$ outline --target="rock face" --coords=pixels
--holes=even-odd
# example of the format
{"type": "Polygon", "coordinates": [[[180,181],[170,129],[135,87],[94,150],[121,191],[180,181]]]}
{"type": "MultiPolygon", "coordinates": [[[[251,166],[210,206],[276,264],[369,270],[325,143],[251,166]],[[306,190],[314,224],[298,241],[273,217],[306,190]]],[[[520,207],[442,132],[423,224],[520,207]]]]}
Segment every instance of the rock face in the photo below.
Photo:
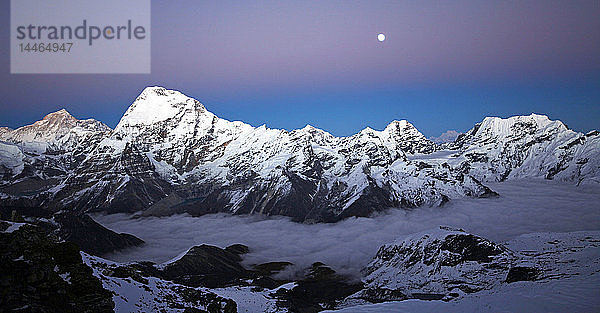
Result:
{"type": "Polygon", "coordinates": [[[69,242],[57,242],[57,238],[37,226],[26,223],[19,223],[0,221],[0,312],[25,312],[72,313],[87,312],[91,313],[116,312],[178,312],[185,311],[198,312],[231,313],[237,312],[237,307],[235,302],[206,290],[191,288],[173,283],[157,277],[159,272],[152,263],[147,262],[122,264],[112,262],[81,252],[76,244],[69,242]]]}
{"type": "Polygon", "coordinates": [[[96,255],[100,255],[125,248],[137,246],[144,244],[144,241],[130,234],[122,233],[116,233],[95,222],[92,218],[85,214],[81,214],[77,215],[68,213],[54,214],[54,221],[60,226],[54,231],[58,236],[65,240],[77,243],[83,251],[96,255]]]}
{"type": "Polygon", "coordinates": [[[487,118],[454,142],[439,146],[427,139],[408,121],[394,121],[381,131],[367,128],[350,137],[337,137],[311,126],[291,131],[272,129],[224,120],[207,111],[201,103],[178,92],[158,87],[148,87],[140,94],[112,132],[97,120],[78,121],[65,111],[50,114],[41,121],[15,130],[3,129],[0,133],[0,202],[3,206],[38,205],[55,212],[65,208],[76,211],[137,212],[144,216],[161,216],[179,213],[198,215],[213,213],[284,215],[302,222],[332,222],[351,216],[363,216],[392,207],[410,208],[423,205],[440,205],[452,199],[464,197],[486,197],[496,195],[484,182],[531,177],[563,180],[579,184],[600,182],[600,135],[596,132],[582,134],[569,130],[560,122],[538,115],[513,117],[508,119],[487,118]]]}
{"type": "Polygon", "coordinates": [[[79,245],[83,251],[95,255],[100,255],[119,250],[144,244],[144,241],[130,234],[122,233],[117,233],[103,226],[96,222],[88,215],[83,213],[62,211],[55,213],[41,207],[34,206],[16,207],[12,206],[8,207],[4,207],[0,206],[0,219],[9,220],[14,222],[23,221],[25,216],[28,223],[37,225],[56,236],[60,239],[73,242],[79,245]]]}
{"type": "Polygon", "coordinates": [[[373,261],[363,270],[365,277],[366,289],[352,296],[353,298],[376,302],[413,298],[422,299],[440,299],[448,297],[455,297],[462,293],[469,293],[490,288],[504,281],[511,267],[519,258],[511,251],[486,239],[465,232],[461,230],[444,227],[437,229],[411,235],[404,239],[382,246],[377,253],[373,261]]]}
{"type": "Polygon", "coordinates": [[[233,282],[238,279],[249,276],[245,268],[240,265],[242,259],[239,255],[217,247],[208,245],[193,246],[180,258],[171,263],[166,264],[162,268],[162,276],[167,279],[189,286],[198,287],[196,286],[215,287],[222,286],[233,282]]]}
{"type": "Polygon", "coordinates": [[[533,267],[519,266],[514,266],[509,271],[506,278],[506,282],[509,283],[520,281],[532,281],[538,278],[540,272],[537,268],[533,267]]]}
{"type": "Polygon", "coordinates": [[[318,312],[327,309],[334,309],[338,303],[346,297],[362,289],[363,287],[362,283],[353,281],[336,273],[334,270],[322,263],[316,261],[307,271],[304,278],[295,282],[295,286],[289,290],[281,289],[274,295],[283,301],[285,306],[292,312],[302,312],[307,313],[318,312]]]}
{"type": "Polygon", "coordinates": [[[0,275],[1,292],[0,311],[5,312],[14,311],[41,312],[113,312],[114,305],[111,293],[103,288],[99,279],[92,275],[92,269],[83,263],[78,247],[74,244],[69,242],[57,242],[47,235],[41,228],[28,224],[22,224],[2,222],[0,226],[0,275]]]}

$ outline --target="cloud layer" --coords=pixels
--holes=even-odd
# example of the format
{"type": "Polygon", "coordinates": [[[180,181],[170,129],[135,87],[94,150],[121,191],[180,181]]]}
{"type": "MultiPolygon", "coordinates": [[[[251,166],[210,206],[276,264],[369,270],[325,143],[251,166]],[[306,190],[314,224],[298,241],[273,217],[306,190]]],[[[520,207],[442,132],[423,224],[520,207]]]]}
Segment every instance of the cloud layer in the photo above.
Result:
{"type": "Polygon", "coordinates": [[[302,269],[317,261],[324,262],[340,272],[358,277],[360,269],[369,262],[381,245],[408,234],[443,225],[458,227],[498,242],[506,241],[525,233],[549,231],[558,232],[600,229],[600,186],[589,186],[579,187],[548,181],[520,181],[493,184],[492,188],[500,193],[501,197],[490,199],[468,199],[456,200],[443,207],[424,207],[411,210],[391,209],[387,213],[369,218],[352,218],[333,224],[320,224],[308,225],[295,223],[284,217],[234,216],[220,214],[195,217],[185,215],[157,218],[131,219],[125,214],[93,216],[97,221],[116,231],[132,233],[146,241],[146,245],[112,254],[105,257],[118,261],[149,260],[156,262],[164,262],[186,251],[192,246],[204,243],[224,247],[238,242],[250,246],[251,252],[245,256],[244,263],[248,265],[272,261],[290,261],[302,269]]]}

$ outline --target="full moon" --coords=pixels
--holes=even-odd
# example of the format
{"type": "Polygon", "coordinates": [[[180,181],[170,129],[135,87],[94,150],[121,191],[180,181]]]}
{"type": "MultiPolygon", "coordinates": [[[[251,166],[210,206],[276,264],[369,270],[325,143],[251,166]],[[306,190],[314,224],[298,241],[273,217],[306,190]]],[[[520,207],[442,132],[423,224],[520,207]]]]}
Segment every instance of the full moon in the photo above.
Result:
{"type": "Polygon", "coordinates": [[[379,33],[377,37],[378,41],[383,42],[385,39],[386,38],[384,34],[383,33],[379,33]]]}

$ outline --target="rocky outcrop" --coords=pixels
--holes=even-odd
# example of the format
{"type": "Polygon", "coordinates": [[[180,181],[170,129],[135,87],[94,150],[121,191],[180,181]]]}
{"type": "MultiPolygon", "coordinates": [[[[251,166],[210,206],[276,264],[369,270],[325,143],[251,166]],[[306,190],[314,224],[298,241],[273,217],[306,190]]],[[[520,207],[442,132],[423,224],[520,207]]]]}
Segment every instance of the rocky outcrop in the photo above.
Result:
{"type": "Polygon", "coordinates": [[[509,271],[506,277],[506,282],[509,283],[520,281],[532,281],[537,279],[540,273],[540,270],[534,267],[528,266],[513,266],[509,271]]]}
{"type": "Polygon", "coordinates": [[[144,241],[133,235],[124,233],[117,233],[104,227],[85,214],[76,215],[68,212],[67,213],[55,214],[53,219],[59,226],[54,232],[62,239],[76,243],[80,246],[82,250],[88,253],[96,255],[101,255],[118,250],[143,245],[144,241]]]}
{"type": "Polygon", "coordinates": [[[84,262],[94,270],[94,275],[102,281],[104,288],[113,292],[116,306],[115,312],[198,312],[231,313],[237,312],[237,306],[235,301],[218,295],[205,288],[195,288],[175,283],[165,279],[154,263],[145,262],[116,263],[83,253],[84,262]]]}
{"type": "Polygon", "coordinates": [[[371,302],[402,300],[413,298],[420,299],[444,299],[491,288],[504,282],[512,267],[519,259],[518,255],[509,250],[484,238],[467,233],[461,230],[447,227],[440,228],[411,235],[401,240],[382,246],[373,260],[364,270],[366,288],[351,297],[355,299],[362,299],[371,302]]]}
{"type": "Polygon", "coordinates": [[[117,312],[135,312],[168,311],[231,313],[237,312],[236,302],[208,291],[179,285],[157,278],[160,274],[153,264],[148,262],[121,264],[112,262],[81,252],[76,244],[69,242],[59,242],[58,238],[46,232],[43,228],[31,224],[0,221],[0,312],[7,312],[90,313],[117,312]]]}
{"type": "Polygon", "coordinates": [[[85,252],[96,255],[100,255],[119,250],[144,244],[144,241],[130,234],[122,233],[117,233],[101,225],[92,219],[89,215],[82,213],[62,211],[57,213],[52,213],[52,211],[44,207],[40,207],[35,206],[25,206],[19,207],[15,206],[5,207],[0,206],[0,218],[13,221],[26,221],[32,224],[38,225],[62,240],[74,242],[85,252]]]}
{"type": "Polygon", "coordinates": [[[218,247],[207,245],[193,246],[180,258],[162,267],[162,276],[167,279],[189,286],[198,286],[213,287],[223,286],[234,282],[237,280],[248,276],[245,268],[240,265],[242,259],[239,255],[218,247]]]}
{"type": "Polygon", "coordinates": [[[296,281],[294,287],[290,289],[281,289],[276,292],[275,296],[283,301],[282,305],[287,308],[292,312],[298,312],[307,313],[318,312],[327,309],[333,309],[346,297],[362,289],[363,284],[342,275],[337,274],[333,269],[320,262],[316,262],[310,268],[306,270],[304,277],[296,281]]]}
{"type": "Polygon", "coordinates": [[[79,248],[75,244],[68,242],[57,242],[56,238],[49,236],[42,228],[29,224],[24,224],[0,222],[0,282],[1,286],[0,291],[0,311],[6,312],[13,311],[42,312],[113,312],[114,305],[111,293],[103,288],[99,279],[92,275],[92,269],[83,263],[79,248]]]}
{"type": "MultiPolygon", "coordinates": [[[[451,303],[476,300],[477,308],[490,294],[503,293],[512,290],[521,291],[530,287],[537,291],[536,283],[551,285],[555,280],[565,280],[567,287],[571,283],[577,285],[577,278],[594,276],[598,271],[600,248],[600,231],[586,231],[566,233],[536,233],[521,235],[501,245],[459,229],[441,226],[439,228],[410,235],[381,247],[372,261],[363,270],[364,288],[343,300],[336,308],[344,308],[362,304],[405,300],[410,299],[451,301],[451,303]],[[518,288],[506,286],[516,282],[522,282],[518,288]]],[[[552,296],[557,290],[550,288],[552,296]]],[[[561,281],[557,286],[564,286],[561,281]]]]}

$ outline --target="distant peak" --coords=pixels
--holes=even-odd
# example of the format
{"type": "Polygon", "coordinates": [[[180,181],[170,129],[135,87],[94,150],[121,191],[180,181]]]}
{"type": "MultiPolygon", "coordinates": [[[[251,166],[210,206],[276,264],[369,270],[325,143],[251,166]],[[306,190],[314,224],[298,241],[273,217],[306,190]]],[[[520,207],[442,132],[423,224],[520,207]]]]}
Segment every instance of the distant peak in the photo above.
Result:
{"type": "Polygon", "coordinates": [[[512,116],[505,118],[490,116],[485,117],[483,121],[489,120],[488,121],[496,120],[500,121],[501,120],[511,121],[515,120],[532,119],[538,121],[551,121],[549,117],[546,115],[534,113],[532,113],[528,115],[518,115],[512,116]]]}
{"type": "Polygon", "coordinates": [[[308,124],[303,128],[301,130],[309,132],[322,132],[324,133],[325,131],[321,129],[315,127],[309,124],[308,124]]]}
{"type": "Polygon", "coordinates": [[[148,100],[165,101],[167,97],[174,98],[190,98],[185,95],[179,91],[175,90],[168,89],[164,87],[160,86],[148,86],[150,87],[145,87],[136,99],[136,101],[143,100],[148,100]]]}
{"type": "Polygon", "coordinates": [[[148,86],[144,88],[144,91],[157,90],[166,90],[166,88],[162,86],[148,86]]]}
{"type": "Polygon", "coordinates": [[[328,132],[320,128],[315,127],[309,124],[307,124],[304,128],[300,129],[311,134],[317,134],[324,135],[330,137],[335,137],[328,132]]]}
{"type": "Polygon", "coordinates": [[[184,101],[189,99],[196,100],[190,97],[177,90],[168,89],[164,87],[160,86],[148,86],[150,87],[145,87],[135,101],[142,100],[148,100],[148,99],[160,101],[168,101],[170,102],[178,100],[180,101],[184,101]],[[171,99],[163,99],[167,97],[171,99]]]}
{"type": "Polygon", "coordinates": [[[58,118],[66,118],[75,120],[75,119],[65,108],[58,110],[58,111],[47,114],[43,119],[44,120],[46,120],[58,118]]]}
{"type": "Polygon", "coordinates": [[[529,116],[531,117],[545,119],[549,119],[549,117],[548,116],[543,114],[531,113],[529,116]]]}
{"type": "Polygon", "coordinates": [[[437,137],[432,137],[428,139],[438,144],[446,143],[455,141],[461,133],[455,130],[447,130],[447,131],[443,133],[437,137]]]}

